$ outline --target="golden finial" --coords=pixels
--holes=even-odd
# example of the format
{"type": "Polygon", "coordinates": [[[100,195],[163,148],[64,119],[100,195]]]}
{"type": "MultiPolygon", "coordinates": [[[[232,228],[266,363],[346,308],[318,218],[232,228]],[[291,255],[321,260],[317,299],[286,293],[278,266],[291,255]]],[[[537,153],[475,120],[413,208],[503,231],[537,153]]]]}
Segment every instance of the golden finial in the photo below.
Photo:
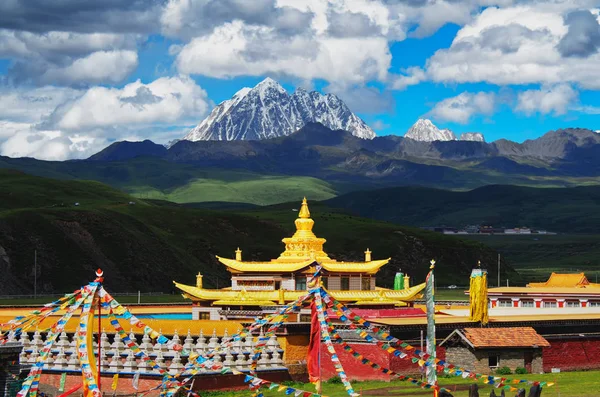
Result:
{"type": "Polygon", "coordinates": [[[300,209],[298,217],[301,218],[305,219],[310,218],[310,212],[308,208],[306,197],[304,197],[302,202],[301,209],[300,209]]]}
{"type": "Polygon", "coordinates": [[[242,252],[239,247],[238,247],[236,251],[235,252],[236,260],[238,261],[242,261],[242,252]]]}
{"type": "Polygon", "coordinates": [[[372,252],[371,252],[368,247],[367,250],[363,253],[365,253],[365,262],[371,262],[372,258],[371,256],[372,252]]]}
{"type": "Polygon", "coordinates": [[[478,260],[478,268],[482,267],[481,266],[481,262],[482,261],[478,260]]]}
{"type": "Polygon", "coordinates": [[[435,268],[435,264],[436,262],[433,258],[430,262],[431,266],[430,265],[430,269],[434,269],[435,268]]]}

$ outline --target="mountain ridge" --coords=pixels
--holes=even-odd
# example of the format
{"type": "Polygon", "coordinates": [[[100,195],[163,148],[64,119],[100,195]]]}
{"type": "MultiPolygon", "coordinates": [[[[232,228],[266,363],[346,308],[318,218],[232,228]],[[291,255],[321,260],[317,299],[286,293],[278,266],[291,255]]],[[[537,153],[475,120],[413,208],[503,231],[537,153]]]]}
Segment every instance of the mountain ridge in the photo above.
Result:
{"type": "Polygon", "coordinates": [[[182,139],[192,141],[215,140],[254,140],[274,138],[288,135],[301,128],[308,122],[319,122],[332,129],[343,129],[363,139],[371,139],[375,137],[373,130],[361,119],[349,110],[343,101],[333,94],[323,95],[315,91],[309,92],[299,87],[291,96],[279,83],[270,78],[266,78],[252,88],[245,87],[241,89],[230,99],[222,102],[215,107],[212,112],[186,135],[182,139]]]}

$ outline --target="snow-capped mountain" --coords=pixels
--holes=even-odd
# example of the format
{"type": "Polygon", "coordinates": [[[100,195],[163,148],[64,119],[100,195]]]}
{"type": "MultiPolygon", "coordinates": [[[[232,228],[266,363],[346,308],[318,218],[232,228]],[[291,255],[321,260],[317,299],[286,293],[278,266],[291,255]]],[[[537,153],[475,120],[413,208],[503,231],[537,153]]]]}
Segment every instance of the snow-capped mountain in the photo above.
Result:
{"type": "Polygon", "coordinates": [[[456,137],[453,132],[448,129],[440,129],[433,124],[429,119],[419,119],[408,131],[403,137],[408,138],[418,141],[432,142],[435,141],[449,141],[456,140],[456,137]]]}
{"type": "Polygon", "coordinates": [[[471,132],[469,133],[462,133],[460,136],[460,140],[463,141],[485,142],[485,139],[482,133],[471,132]]]}
{"type": "Polygon", "coordinates": [[[209,116],[187,134],[183,139],[192,141],[211,140],[259,140],[289,135],[301,128],[308,122],[318,122],[331,129],[340,129],[348,131],[355,136],[365,139],[371,139],[375,137],[373,130],[361,119],[350,111],[343,101],[333,94],[323,95],[315,91],[309,92],[301,88],[291,95],[278,83],[271,78],[267,78],[252,88],[244,88],[238,91],[232,98],[221,103],[213,109],[209,116]]]}

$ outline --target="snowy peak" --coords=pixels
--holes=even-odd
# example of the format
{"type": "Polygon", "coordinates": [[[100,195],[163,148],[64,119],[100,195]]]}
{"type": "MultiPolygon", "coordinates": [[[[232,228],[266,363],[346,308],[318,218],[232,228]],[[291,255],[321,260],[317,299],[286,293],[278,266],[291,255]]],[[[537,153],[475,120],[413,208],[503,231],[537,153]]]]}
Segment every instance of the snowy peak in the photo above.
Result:
{"type": "Polygon", "coordinates": [[[486,142],[485,141],[483,134],[474,132],[469,132],[471,133],[462,133],[460,136],[460,140],[463,141],[486,142]]]}
{"type": "Polygon", "coordinates": [[[206,119],[188,133],[183,139],[192,141],[207,140],[257,140],[289,135],[303,127],[308,122],[318,122],[331,129],[340,129],[348,131],[358,137],[365,139],[371,139],[375,137],[373,130],[361,119],[350,111],[343,101],[333,94],[323,95],[315,91],[309,92],[300,88],[291,96],[277,81],[268,77],[252,88],[242,88],[230,99],[218,104],[206,119]]]}
{"type": "Polygon", "coordinates": [[[419,119],[408,131],[405,135],[405,138],[409,138],[418,141],[430,142],[437,141],[449,141],[456,140],[456,136],[448,129],[440,129],[427,119],[419,119]]]}
{"type": "Polygon", "coordinates": [[[253,90],[257,91],[262,95],[268,94],[271,91],[288,94],[287,93],[284,88],[277,82],[271,78],[267,77],[262,81],[255,86],[253,90]]]}

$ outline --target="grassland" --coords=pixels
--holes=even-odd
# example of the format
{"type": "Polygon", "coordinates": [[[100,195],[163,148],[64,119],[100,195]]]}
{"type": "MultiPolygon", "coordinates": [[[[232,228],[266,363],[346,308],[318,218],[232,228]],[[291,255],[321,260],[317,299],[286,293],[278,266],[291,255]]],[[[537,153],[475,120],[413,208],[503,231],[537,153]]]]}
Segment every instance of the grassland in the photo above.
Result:
{"type": "MultiPolygon", "coordinates": [[[[506,375],[507,378],[513,378],[550,382],[555,382],[555,385],[543,389],[542,397],[597,397],[600,384],[600,371],[591,371],[587,372],[566,372],[555,374],[506,375]]],[[[391,396],[395,395],[410,396],[431,396],[433,392],[409,385],[405,382],[396,380],[391,382],[375,381],[353,382],[354,390],[364,396],[391,396]]],[[[439,385],[450,390],[454,397],[467,397],[469,392],[465,389],[473,382],[461,378],[453,377],[439,377],[439,385]]],[[[346,397],[347,394],[342,384],[328,382],[324,382],[322,394],[331,397],[346,397]]],[[[250,391],[230,391],[228,392],[202,392],[205,397],[237,397],[243,395],[251,395],[250,391]]],[[[479,382],[479,392],[481,396],[488,395],[492,389],[499,395],[499,390],[479,382]]],[[[290,383],[289,386],[307,391],[313,391],[315,387],[311,384],[290,383]]],[[[281,397],[283,392],[270,391],[266,387],[263,394],[268,397],[281,397]]],[[[516,392],[507,392],[507,396],[514,396],[516,392]]]]}
{"type": "Polygon", "coordinates": [[[304,196],[310,197],[314,200],[325,200],[336,196],[338,192],[333,185],[316,178],[300,176],[263,175],[247,172],[237,171],[217,171],[204,178],[193,179],[181,186],[161,190],[151,186],[129,186],[124,189],[131,194],[138,197],[165,200],[178,203],[218,202],[231,202],[246,203],[258,205],[268,205],[291,201],[295,201],[304,196]]]}
{"type": "Polygon", "coordinates": [[[567,188],[536,188],[517,186],[492,185],[465,192],[460,192],[419,187],[401,187],[364,191],[351,192],[329,200],[325,203],[332,207],[344,209],[360,216],[414,226],[442,226],[460,228],[470,225],[491,225],[502,228],[527,227],[547,230],[551,232],[589,234],[600,233],[600,186],[590,186],[567,188]]]}
{"type": "MultiPolygon", "coordinates": [[[[516,269],[525,281],[545,281],[551,272],[584,272],[592,283],[600,279],[600,235],[559,234],[555,235],[475,235],[462,236],[463,238],[482,243],[495,249],[516,269]]],[[[506,278],[502,277],[502,285],[506,285],[506,278]]],[[[515,280],[508,280],[512,285],[516,285],[515,280]]],[[[495,284],[497,277],[493,276],[491,278],[495,284]]]]}

